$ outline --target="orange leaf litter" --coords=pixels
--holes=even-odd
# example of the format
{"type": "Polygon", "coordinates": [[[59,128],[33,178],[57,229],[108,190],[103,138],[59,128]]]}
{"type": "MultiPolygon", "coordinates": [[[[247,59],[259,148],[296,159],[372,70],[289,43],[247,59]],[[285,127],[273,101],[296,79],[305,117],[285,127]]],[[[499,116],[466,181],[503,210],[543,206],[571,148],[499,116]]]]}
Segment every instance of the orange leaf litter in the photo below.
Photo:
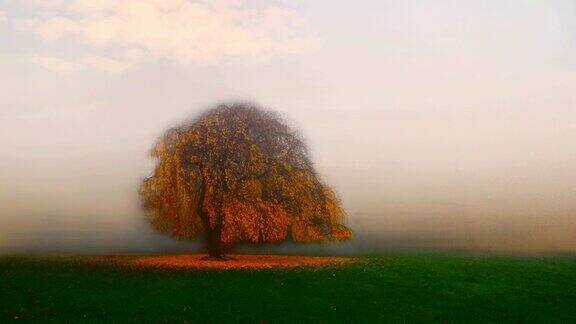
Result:
{"type": "Polygon", "coordinates": [[[175,255],[153,256],[123,256],[93,257],[89,259],[91,261],[109,263],[114,263],[122,265],[145,267],[178,268],[209,269],[255,269],[282,268],[304,266],[340,265],[360,262],[358,258],[319,256],[299,256],[277,255],[227,255],[235,259],[226,261],[212,260],[203,260],[204,254],[195,254],[191,255],[175,255]]]}

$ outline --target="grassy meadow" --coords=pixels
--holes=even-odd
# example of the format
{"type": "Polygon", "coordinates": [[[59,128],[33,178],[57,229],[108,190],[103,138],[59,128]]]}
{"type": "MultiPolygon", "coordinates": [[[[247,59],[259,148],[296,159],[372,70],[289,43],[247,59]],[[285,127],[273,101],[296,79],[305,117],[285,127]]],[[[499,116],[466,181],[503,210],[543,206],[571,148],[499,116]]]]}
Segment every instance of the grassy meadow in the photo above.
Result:
{"type": "Polygon", "coordinates": [[[155,322],[194,323],[217,322],[276,323],[403,322],[495,322],[576,323],[576,258],[564,256],[516,257],[428,254],[393,254],[366,257],[364,263],[336,266],[257,270],[210,270],[131,268],[105,264],[99,265],[87,264],[79,258],[0,257],[0,321],[67,322],[155,322]]]}

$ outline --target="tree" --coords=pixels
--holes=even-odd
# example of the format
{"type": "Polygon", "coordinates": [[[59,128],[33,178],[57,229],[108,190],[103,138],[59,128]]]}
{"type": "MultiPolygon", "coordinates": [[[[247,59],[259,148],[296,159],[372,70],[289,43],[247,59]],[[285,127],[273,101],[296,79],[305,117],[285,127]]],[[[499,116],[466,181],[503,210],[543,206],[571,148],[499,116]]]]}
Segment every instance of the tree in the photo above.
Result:
{"type": "Polygon", "coordinates": [[[276,113],[264,110],[255,105],[234,103],[230,105],[221,105],[207,111],[195,119],[170,129],[155,142],[151,154],[157,161],[152,175],[143,181],[140,192],[144,207],[148,212],[152,226],[160,232],[179,239],[191,239],[201,235],[205,238],[210,259],[226,259],[223,253],[237,243],[244,242],[259,244],[290,239],[297,242],[350,239],[351,231],[341,223],[344,213],[340,202],[334,192],[320,180],[311,162],[307,148],[302,140],[276,113]]]}

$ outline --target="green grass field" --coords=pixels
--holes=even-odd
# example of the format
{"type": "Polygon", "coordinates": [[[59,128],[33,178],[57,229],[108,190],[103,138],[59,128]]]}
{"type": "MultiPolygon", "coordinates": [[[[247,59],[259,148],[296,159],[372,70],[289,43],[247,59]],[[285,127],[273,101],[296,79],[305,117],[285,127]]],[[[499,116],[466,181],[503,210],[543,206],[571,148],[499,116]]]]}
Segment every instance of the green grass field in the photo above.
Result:
{"type": "Polygon", "coordinates": [[[425,254],[368,256],[367,263],[342,266],[263,270],[184,270],[132,269],[103,265],[88,265],[74,259],[52,260],[18,257],[0,257],[0,322],[17,319],[39,322],[115,321],[120,322],[267,322],[272,323],[295,322],[329,323],[346,322],[531,322],[539,323],[576,322],[576,257],[516,257],[425,254]]]}

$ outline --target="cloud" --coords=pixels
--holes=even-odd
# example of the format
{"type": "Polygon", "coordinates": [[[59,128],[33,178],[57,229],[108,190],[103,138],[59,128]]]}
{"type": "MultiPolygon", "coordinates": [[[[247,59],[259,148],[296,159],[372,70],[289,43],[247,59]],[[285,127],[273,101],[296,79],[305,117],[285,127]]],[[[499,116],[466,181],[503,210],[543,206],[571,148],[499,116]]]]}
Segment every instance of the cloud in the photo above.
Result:
{"type": "MultiPolygon", "coordinates": [[[[53,0],[45,1],[31,0],[30,4],[36,13],[28,17],[19,17],[17,24],[19,28],[33,33],[48,42],[60,41],[81,45],[91,50],[100,51],[104,50],[119,58],[135,63],[143,60],[158,59],[183,64],[208,64],[232,62],[247,62],[309,51],[314,48],[314,42],[304,31],[303,22],[294,11],[281,4],[272,5],[240,0],[203,0],[199,1],[179,0],[125,0],[121,1],[101,0],[73,0],[65,1],[53,0]]],[[[101,61],[97,64],[110,65],[101,61]]]]}
{"type": "Polygon", "coordinates": [[[101,56],[87,56],[82,59],[81,62],[83,66],[93,68],[107,72],[112,74],[121,73],[125,71],[130,67],[129,63],[121,61],[107,57],[101,56]]]}
{"type": "Polygon", "coordinates": [[[76,62],[70,61],[63,59],[53,57],[41,56],[34,56],[30,58],[31,62],[53,72],[61,74],[70,74],[75,72],[79,70],[81,66],[76,62]]]}
{"type": "Polygon", "coordinates": [[[122,73],[130,67],[129,63],[117,60],[112,58],[101,56],[88,56],[75,60],[64,59],[55,57],[45,56],[34,56],[29,60],[33,63],[53,72],[66,75],[85,70],[98,70],[113,74],[122,73]]]}

